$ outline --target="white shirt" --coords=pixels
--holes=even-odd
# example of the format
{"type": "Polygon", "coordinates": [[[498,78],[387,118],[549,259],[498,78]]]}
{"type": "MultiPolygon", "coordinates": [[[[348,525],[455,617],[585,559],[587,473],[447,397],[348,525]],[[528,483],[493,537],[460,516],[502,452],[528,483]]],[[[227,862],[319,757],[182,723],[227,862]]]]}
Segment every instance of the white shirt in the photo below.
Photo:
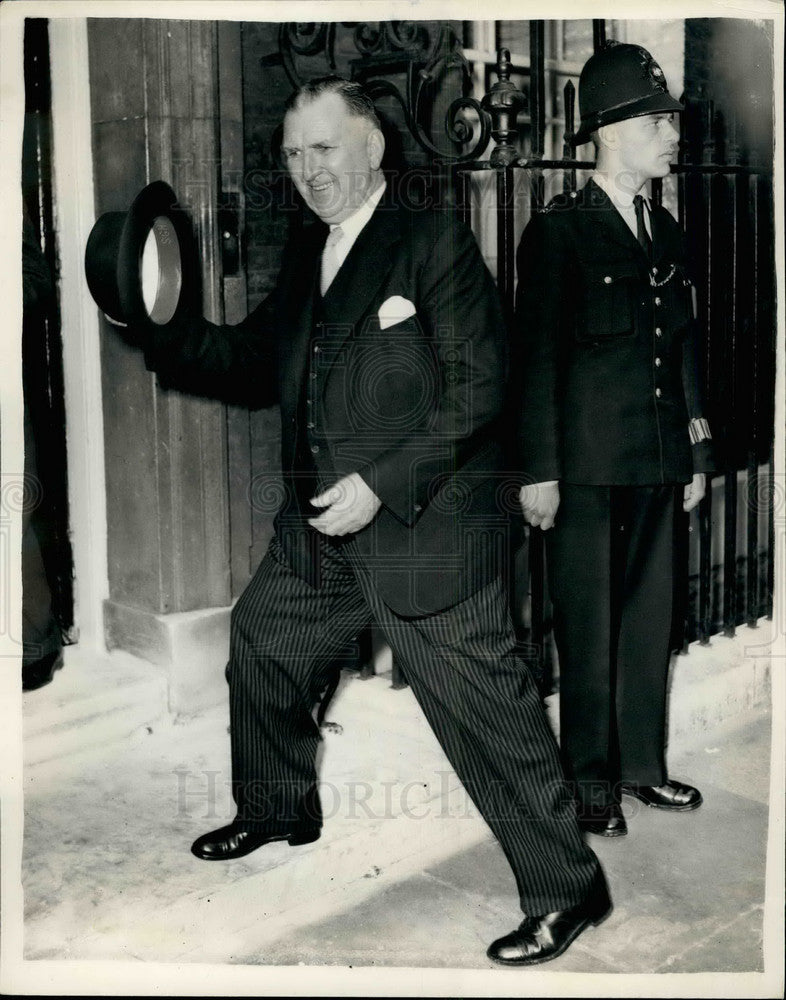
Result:
{"type": "MultiPolygon", "coordinates": [[[[633,198],[637,192],[632,192],[622,187],[617,187],[608,175],[595,171],[591,176],[593,181],[605,192],[630,229],[633,235],[637,237],[637,227],[635,209],[633,198]]],[[[645,208],[644,221],[648,234],[652,237],[650,218],[650,205],[648,197],[644,191],[639,191],[643,198],[645,208]]]]}
{"type": "MultiPolygon", "coordinates": [[[[376,209],[386,189],[386,181],[383,182],[366,200],[355,212],[340,224],[343,234],[333,247],[338,267],[342,265],[362,230],[368,222],[376,209]]],[[[330,226],[331,231],[337,228],[337,224],[330,226]]]]}

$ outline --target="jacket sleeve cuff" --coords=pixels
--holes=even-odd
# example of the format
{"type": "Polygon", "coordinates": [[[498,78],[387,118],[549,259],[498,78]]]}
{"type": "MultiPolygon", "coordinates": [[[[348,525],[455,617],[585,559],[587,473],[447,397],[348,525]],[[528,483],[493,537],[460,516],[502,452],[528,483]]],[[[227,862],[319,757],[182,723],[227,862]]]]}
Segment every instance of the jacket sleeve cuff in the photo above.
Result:
{"type": "Polygon", "coordinates": [[[692,455],[693,469],[694,473],[703,473],[712,474],[718,471],[715,451],[712,439],[706,439],[692,445],[692,455]]]}
{"type": "Polygon", "coordinates": [[[422,513],[425,502],[425,497],[413,496],[406,476],[399,476],[399,481],[389,480],[376,463],[369,463],[354,470],[363,479],[385,508],[407,527],[412,527],[422,513]]]}

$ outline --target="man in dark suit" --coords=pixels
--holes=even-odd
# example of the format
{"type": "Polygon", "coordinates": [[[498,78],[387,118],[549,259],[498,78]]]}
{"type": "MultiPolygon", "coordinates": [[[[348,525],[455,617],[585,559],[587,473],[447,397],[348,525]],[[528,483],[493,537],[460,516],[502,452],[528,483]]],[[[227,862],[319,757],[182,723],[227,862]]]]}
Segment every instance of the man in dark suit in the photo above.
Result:
{"type": "Polygon", "coordinates": [[[303,228],[286,247],[276,289],[240,326],[215,326],[201,320],[149,331],[145,354],[164,384],[262,406],[280,402],[285,495],[267,555],[232,612],[229,668],[233,781],[238,816],[230,825],[198,838],[191,850],[205,860],[238,858],[274,840],[303,845],[321,835],[315,761],[320,732],[311,713],[335,655],[372,619],[380,625],[454,768],[500,842],[515,873],[526,919],[517,930],[492,944],[488,955],[506,964],[533,964],[558,956],[591,923],[598,923],[611,909],[599,862],[581,839],[553,740],[534,683],[514,652],[514,637],[500,582],[500,453],[496,435],[506,373],[506,335],[494,286],[470,232],[447,213],[408,210],[396,205],[380,168],[385,144],[373,105],[358,86],[333,77],[309,83],[287,104],[281,149],[294,184],[319,221],[303,228]]]}
{"type": "Polygon", "coordinates": [[[521,339],[521,399],[518,433],[522,468],[529,481],[520,495],[528,523],[547,531],[548,570],[560,671],[560,733],[566,768],[575,785],[583,828],[611,838],[627,833],[619,794],[628,794],[656,808],[685,811],[701,805],[699,790],[667,778],[663,750],[671,631],[675,518],[694,508],[702,498],[711,458],[710,430],[702,416],[695,357],[692,299],[679,226],[665,208],[650,205],[641,193],[648,181],[668,174],[679,138],[672,119],[683,107],[669,95],[662,70],[645,49],[612,42],[589,60],[580,77],[581,143],[593,138],[597,151],[596,171],[581,192],[558,197],[526,227],[518,253],[517,331],[521,339]]]}

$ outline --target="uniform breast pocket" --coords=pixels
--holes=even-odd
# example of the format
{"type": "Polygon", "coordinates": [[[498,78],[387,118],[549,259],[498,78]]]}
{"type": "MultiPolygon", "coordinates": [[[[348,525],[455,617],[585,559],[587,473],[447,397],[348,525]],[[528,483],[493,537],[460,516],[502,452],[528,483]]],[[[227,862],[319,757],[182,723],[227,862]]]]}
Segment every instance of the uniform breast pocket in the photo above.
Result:
{"type": "Polygon", "coordinates": [[[633,336],[635,332],[635,319],[641,279],[638,271],[632,262],[621,261],[582,264],[582,283],[576,316],[575,335],[578,342],[597,342],[633,336]]]}

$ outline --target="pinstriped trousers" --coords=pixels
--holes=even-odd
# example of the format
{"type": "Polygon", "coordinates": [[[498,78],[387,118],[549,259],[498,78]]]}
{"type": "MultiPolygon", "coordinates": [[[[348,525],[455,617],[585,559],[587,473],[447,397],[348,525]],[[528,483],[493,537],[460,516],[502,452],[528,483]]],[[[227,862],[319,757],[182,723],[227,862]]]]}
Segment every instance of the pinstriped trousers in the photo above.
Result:
{"type": "Polygon", "coordinates": [[[395,615],[377,596],[370,571],[361,564],[351,540],[338,545],[321,536],[322,586],[316,590],[293,573],[276,536],[255,575],[232,611],[229,673],[233,782],[238,824],[247,829],[282,832],[303,825],[321,825],[315,761],[320,735],[312,712],[335,656],[369,622],[376,621],[404,669],[413,692],[460,780],[500,843],[515,874],[523,912],[535,915],[571,907],[585,898],[598,868],[597,860],[580,835],[571,798],[562,775],[557,747],[535,686],[525,665],[514,654],[514,636],[501,582],[496,580],[457,606],[427,617],[406,620],[395,615]]]}

